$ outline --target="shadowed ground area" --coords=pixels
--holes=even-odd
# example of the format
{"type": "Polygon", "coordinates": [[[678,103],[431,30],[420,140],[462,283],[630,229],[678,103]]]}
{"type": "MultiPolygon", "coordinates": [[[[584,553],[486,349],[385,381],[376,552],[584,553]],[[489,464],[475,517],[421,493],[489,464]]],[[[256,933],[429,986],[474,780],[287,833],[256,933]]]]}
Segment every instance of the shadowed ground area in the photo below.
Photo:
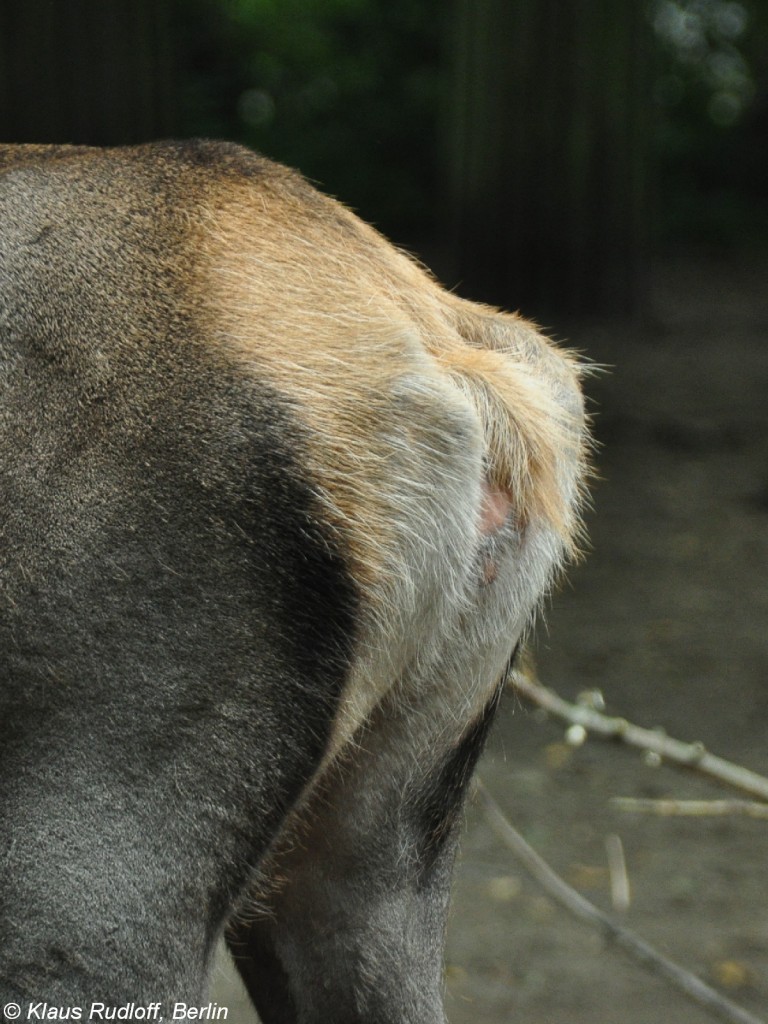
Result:
{"type": "MultiPolygon", "coordinates": [[[[535,646],[541,680],[572,700],[582,689],[601,689],[609,711],[684,740],[700,740],[713,752],[768,776],[768,267],[681,259],[657,272],[647,318],[641,325],[574,325],[567,330],[568,341],[611,371],[588,382],[600,442],[588,557],[553,600],[535,646]]],[[[665,765],[650,767],[637,751],[595,739],[576,749],[564,744],[564,726],[522,704],[509,692],[479,770],[488,788],[532,845],[572,884],[601,907],[610,910],[605,838],[621,836],[633,899],[622,921],[682,965],[714,984],[754,1014],[768,1016],[768,932],[767,897],[768,822],[743,818],[662,818],[619,813],[608,804],[612,796],[714,798],[732,795],[698,775],[665,765]]],[[[493,834],[477,805],[469,808],[447,942],[447,1011],[451,1024],[655,1024],[660,1020],[702,1024],[713,1019],[555,906],[527,876],[493,834]]],[[[223,959],[212,997],[230,1008],[229,1022],[246,1024],[255,1019],[229,981],[223,959]]]]}

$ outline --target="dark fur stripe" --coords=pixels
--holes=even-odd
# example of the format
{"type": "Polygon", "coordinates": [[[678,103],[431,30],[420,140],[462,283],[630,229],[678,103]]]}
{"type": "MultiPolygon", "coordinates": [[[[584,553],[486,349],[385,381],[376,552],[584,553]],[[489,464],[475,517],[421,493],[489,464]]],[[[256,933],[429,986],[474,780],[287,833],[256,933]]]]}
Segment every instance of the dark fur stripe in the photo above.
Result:
{"type": "MultiPolygon", "coordinates": [[[[416,801],[418,825],[424,837],[422,870],[427,872],[440,850],[444,839],[453,829],[458,819],[470,779],[483,750],[503,692],[508,674],[508,668],[481,714],[469,727],[451,751],[441,767],[431,776],[428,786],[416,801]]],[[[518,654],[519,644],[510,658],[510,668],[518,654]]]]}

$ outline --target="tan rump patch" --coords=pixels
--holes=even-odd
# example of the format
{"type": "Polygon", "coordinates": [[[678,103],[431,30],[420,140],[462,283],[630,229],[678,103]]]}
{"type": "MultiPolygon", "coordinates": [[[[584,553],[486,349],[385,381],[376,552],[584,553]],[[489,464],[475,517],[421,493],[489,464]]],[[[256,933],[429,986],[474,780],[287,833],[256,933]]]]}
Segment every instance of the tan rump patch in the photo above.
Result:
{"type": "Polygon", "coordinates": [[[195,218],[197,293],[208,304],[204,312],[211,343],[275,386],[305,429],[306,469],[325,521],[336,530],[363,600],[355,660],[336,721],[328,759],[334,756],[392,687],[422,687],[436,665],[447,719],[481,708],[509,655],[509,646],[521,632],[578,532],[579,489],[584,467],[584,418],[575,359],[557,349],[523,318],[461,300],[441,289],[421,268],[339,204],[321,195],[290,170],[268,163],[257,177],[214,179],[195,218]]]}
{"type": "MultiPolygon", "coordinates": [[[[508,495],[512,512],[522,526],[534,518],[547,520],[569,547],[577,528],[572,494],[564,492],[559,468],[568,461],[581,460],[582,414],[575,361],[557,350],[521,318],[461,300],[443,291],[421,268],[336,202],[318,193],[289,170],[277,166],[256,181],[228,181],[211,198],[203,220],[202,269],[208,279],[202,294],[211,295],[212,325],[219,342],[254,364],[295,404],[297,415],[308,425],[315,456],[311,469],[329,517],[348,537],[358,578],[373,584],[386,569],[392,517],[397,514],[397,496],[387,492],[392,480],[409,473],[408,454],[398,450],[390,422],[397,413],[399,384],[411,380],[444,405],[473,410],[484,438],[485,477],[498,493],[508,495]]],[[[426,414],[411,443],[426,449],[441,442],[437,434],[444,424],[427,422],[426,414]]]]}

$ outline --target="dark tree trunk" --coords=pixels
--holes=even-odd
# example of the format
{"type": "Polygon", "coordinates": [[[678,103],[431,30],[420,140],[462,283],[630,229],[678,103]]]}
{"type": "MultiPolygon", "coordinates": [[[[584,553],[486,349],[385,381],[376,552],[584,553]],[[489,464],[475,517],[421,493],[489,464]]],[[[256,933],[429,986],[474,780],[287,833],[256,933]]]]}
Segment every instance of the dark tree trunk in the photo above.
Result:
{"type": "Polygon", "coordinates": [[[451,107],[445,119],[448,142],[448,195],[451,212],[454,273],[462,291],[501,304],[546,313],[633,312],[641,298],[648,219],[648,55],[645,5],[634,0],[591,0],[582,4],[554,0],[456,0],[453,30],[451,107]]]}
{"type": "Polygon", "coordinates": [[[174,122],[173,83],[169,0],[0,0],[0,134],[5,142],[65,142],[99,144],[134,142],[173,132],[174,122]]]}

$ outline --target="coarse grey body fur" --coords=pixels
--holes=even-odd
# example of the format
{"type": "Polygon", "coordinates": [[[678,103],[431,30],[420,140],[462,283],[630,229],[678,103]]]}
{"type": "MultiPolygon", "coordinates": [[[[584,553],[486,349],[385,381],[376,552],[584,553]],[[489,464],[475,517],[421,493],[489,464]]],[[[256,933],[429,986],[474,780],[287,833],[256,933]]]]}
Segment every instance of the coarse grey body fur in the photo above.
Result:
{"type": "Polygon", "coordinates": [[[442,1020],[442,944],[458,815],[508,662],[577,530],[584,429],[576,366],[522,320],[451,297],[374,232],[292,173],[234,146],[194,141],[106,151],[64,147],[0,147],[0,1005],[45,1000],[50,1006],[203,1003],[213,947],[224,932],[264,1024],[436,1024],[442,1020]]]}

